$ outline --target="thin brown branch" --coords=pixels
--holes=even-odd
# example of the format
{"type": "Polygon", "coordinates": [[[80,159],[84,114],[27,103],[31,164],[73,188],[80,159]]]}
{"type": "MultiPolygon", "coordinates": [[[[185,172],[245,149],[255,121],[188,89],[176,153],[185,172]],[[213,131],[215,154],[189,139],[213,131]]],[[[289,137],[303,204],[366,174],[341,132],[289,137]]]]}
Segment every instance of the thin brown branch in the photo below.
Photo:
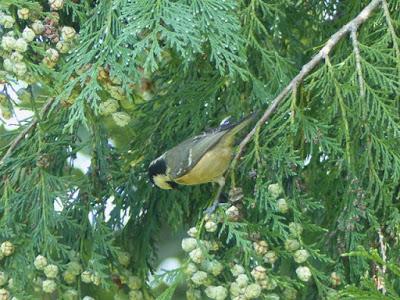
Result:
{"type": "Polygon", "coordinates": [[[1,159],[0,162],[0,166],[3,165],[7,158],[11,156],[14,151],[17,147],[20,142],[26,137],[26,135],[36,127],[40,119],[38,118],[43,118],[49,110],[54,102],[54,98],[50,98],[45,104],[42,108],[39,114],[39,116],[34,117],[30,124],[18,134],[18,135],[11,143],[7,151],[1,159]]]}
{"type": "Polygon", "coordinates": [[[250,141],[256,132],[258,128],[262,126],[271,116],[274,112],[285,99],[290,92],[303,81],[308,74],[323,60],[327,57],[335,45],[344,37],[351,32],[352,28],[357,28],[369,18],[374,10],[378,7],[382,0],[373,0],[352,20],[345,25],[338,31],[330,37],[323,48],[306,64],[302,67],[300,71],[272,102],[263,115],[257,122],[254,127],[241,142],[239,145],[238,150],[233,160],[234,165],[243,152],[245,147],[250,141]]]}

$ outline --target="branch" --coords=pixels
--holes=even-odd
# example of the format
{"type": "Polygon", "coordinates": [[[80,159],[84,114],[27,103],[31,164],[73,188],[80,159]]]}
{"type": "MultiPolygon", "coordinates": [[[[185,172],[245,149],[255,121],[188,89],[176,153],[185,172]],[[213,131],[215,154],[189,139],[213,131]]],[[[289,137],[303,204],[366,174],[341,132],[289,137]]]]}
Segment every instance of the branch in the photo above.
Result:
{"type": "Polygon", "coordinates": [[[399,46],[397,42],[397,38],[394,27],[393,28],[392,20],[390,16],[390,14],[387,2],[386,0],[381,0],[382,2],[383,9],[384,13],[388,26],[391,36],[393,44],[393,47],[398,58],[400,58],[400,51],[399,46]]]}
{"type": "Polygon", "coordinates": [[[370,17],[372,12],[381,4],[382,0],[372,0],[356,17],[345,25],[338,31],[330,37],[323,48],[306,64],[301,69],[301,70],[273,101],[264,113],[262,117],[259,119],[254,127],[241,142],[239,145],[238,150],[233,160],[234,165],[243,152],[245,147],[250,141],[258,129],[270,118],[273,113],[291,91],[293,91],[318,64],[327,57],[335,45],[345,36],[363,23],[370,17]]]}
{"type": "Polygon", "coordinates": [[[356,66],[356,70],[358,75],[358,79],[360,88],[360,97],[364,98],[365,96],[365,87],[363,77],[361,62],[361,57],[359,48],[358,44],[357,35],[356,30],[357,32],[357,28],[352,28],[350,34],[353,46],[353,50],[355,58],[356,66]]]}
{"type": "Polygon", "coordinates": [[[14,151],[18,145],[25,137],[29,132],[35,128],[38,123],[40,119],[38,118],[42,118],[48,112],[52,105],[54,101],[54,98],[50,98],[45,104],[42,108],[38,116],[34,117],[31,123],[26,128],[22,130],[19,134],[12,142],[9,147],[7,151],[1,159],[0,162],[0,166],[2,166],[8,157],[11,156],[14,151]]]}

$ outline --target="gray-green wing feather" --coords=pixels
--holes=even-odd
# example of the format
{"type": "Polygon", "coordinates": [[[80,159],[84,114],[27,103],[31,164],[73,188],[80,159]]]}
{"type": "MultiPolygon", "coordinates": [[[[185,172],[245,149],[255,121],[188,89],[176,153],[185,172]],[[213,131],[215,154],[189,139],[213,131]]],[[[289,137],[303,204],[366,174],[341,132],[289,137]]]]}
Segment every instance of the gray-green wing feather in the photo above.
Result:
{"type": "Polygon", "coordinates": [[[205,133],[201,135],[191,138],[179,144],[165,153],[165,157],[168,166],[172,166],[169,171],[172,178],[178,178],[184,175],[194,167],[207,151],[215,145],[229,130],[223,130],[209,133],[205,133]]]}

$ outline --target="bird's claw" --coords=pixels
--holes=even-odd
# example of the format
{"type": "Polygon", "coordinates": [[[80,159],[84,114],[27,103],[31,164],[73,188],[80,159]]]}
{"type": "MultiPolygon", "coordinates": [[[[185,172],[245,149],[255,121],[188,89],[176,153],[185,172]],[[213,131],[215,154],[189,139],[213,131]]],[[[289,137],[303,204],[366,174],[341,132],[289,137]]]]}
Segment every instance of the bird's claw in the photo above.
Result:
{"type": "Polygon", "coordinates": [[[207,216],[209,217],[214,213],[217,208],[219,204],[218,198],[217,200],[214,200],[212,205],[205,209],[204,212],[205,215],[209,215],[207,216]]]}

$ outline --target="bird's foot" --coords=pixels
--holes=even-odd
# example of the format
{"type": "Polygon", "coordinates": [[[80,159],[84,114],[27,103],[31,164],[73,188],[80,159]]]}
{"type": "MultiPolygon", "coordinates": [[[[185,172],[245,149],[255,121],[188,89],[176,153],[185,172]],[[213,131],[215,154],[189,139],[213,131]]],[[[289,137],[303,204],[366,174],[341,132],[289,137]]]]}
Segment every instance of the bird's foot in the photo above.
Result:
{"type": "Polygon", "coordinates": [[[208,216],[209,217],[214,213],[217,208],[219,203],[218,201],[214,201],[213,204],[206,209],[204,210],[204,214],[208,216]]]}
{"type": "Polygon", "coordinates": [[[227,199],[227,195],[224,193],[220,193],[218,196],[218,198],[215,198],[213,202],[209,207],[204,210],[204,214],[206,214],[209,216],[215,212],[218,206],[220,206],[226,203],[228,198],[227,199]]]}
{"type": "Polygon", "coordinates": [[[224,196],[226,199],[226,197],[222,192],[223,188],[225,184],[225,178],[222,176],[215,181],[216,182],[220,184],[213,202],[211,206],[207,208],[207,209],[203,212],[209,216],[213,213],[214,213],[220,201],[224,199],[224,196]]]}

